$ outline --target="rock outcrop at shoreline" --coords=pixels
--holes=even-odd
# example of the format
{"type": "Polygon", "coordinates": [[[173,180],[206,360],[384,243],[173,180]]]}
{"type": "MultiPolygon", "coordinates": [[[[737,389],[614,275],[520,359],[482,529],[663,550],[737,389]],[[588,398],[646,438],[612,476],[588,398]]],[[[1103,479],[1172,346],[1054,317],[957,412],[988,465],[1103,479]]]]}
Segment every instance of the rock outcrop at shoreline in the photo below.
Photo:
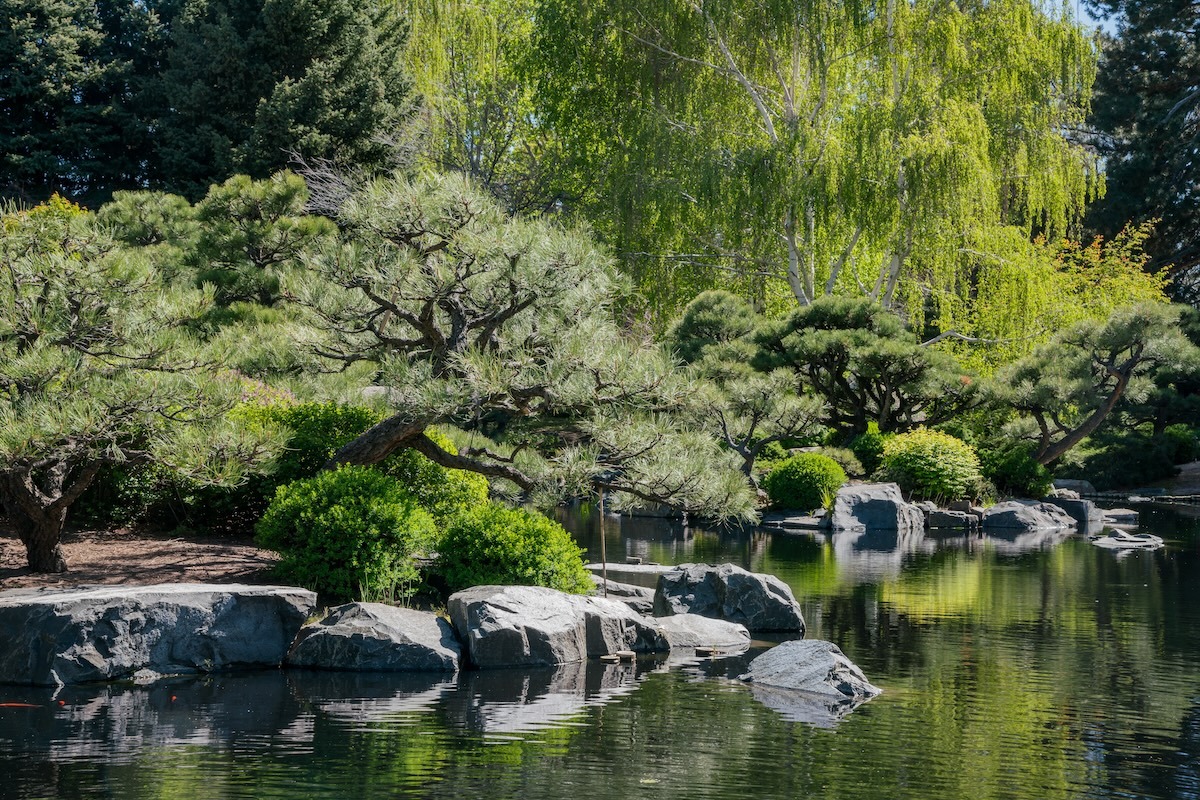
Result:
{"type": "Polygon", "coordinates": [[[191,584],[162,584],[149,586],[108,586],[67,589],[19,589],[0,593],[0,683],[42,686],[135,678],[135,674],[180,674],[278,666],[307,618],[316,610],[317,598],[313,592],[293,587],[191,584]]]}
{"type": "Polygon", "coordinates": [[[766,631],[804,633],[805,624],[800,607],[787,584],[772,575],[749,572],[733,564],[708,565],[704,564],[683,564],[660,576],[654,599],[654,612],[657,617],[666,617],[675,614],[694,614],[744,625],[750,631],[766,631]]]}
{"type": "Polygon", "coordinates": [[[333,609],[325,618],[300,630],[286,657],[285,665],[344,671],[437,671],[454,672],[460,667],[460,646],[452,626],[446,620],[429,613],[377,603],[350,603],[333,609]]]}

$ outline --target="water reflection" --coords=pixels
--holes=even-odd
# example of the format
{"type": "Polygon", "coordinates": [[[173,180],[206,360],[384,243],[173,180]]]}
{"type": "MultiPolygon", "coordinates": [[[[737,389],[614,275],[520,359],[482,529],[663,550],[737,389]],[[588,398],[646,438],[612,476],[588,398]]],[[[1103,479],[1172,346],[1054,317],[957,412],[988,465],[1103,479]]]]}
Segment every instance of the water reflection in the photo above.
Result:
{"type": "Polygon", "coordinates": [[[455,687],[455,680],[444,673],[354,673],[311,670],[289,670],[284,674],[292,693],[318,712],[335,719],[359,722],[369,722],[392,714],[418,712],[434,706],[444,694],[455,687]]]}
{"type": "Polygon", "coordinates": [[[874,582],[899,575],[906,557],[917,552],[929,553],[937,549],[937,540],[927,539],[923,530],[845,530],[829,534],[838,567],[853,583],[874,582]]]}
{"type": "Polygon", "coordinates": [[[530,732],[558,725],[575,719],[587,708],[608,703],[634,691],[647,674],[664,668],[662,662],[654,659],[640,659],[635,662],[611,664],[595,661],[579,662],[546,669],[469,671],[462,673],[455,692],[444,697],[445,712],[455,724],[466,729],[487,734],[506,734],[530,732]]]}
{"type": "Polygon", "coordinates": [[[910,542],[689,529],[684,535],[672,523],[651,520],[629,547],[612,537],[608,553],[643,552],[656,561],[728,561],[783,577],[798,594],[813,636],[836,642],[885,693],[848,716],[771,697],[735,680],[762,644],[743,655],[665,665],[653,660],[609,667],[598,663],[537,672],[466,673],[451,681],[286,672],[171,683],[145,689],[109,687],[52,691],[5,687],[0,702],[36,702],[37,709],[0,709],[0,795],[17,797],[300,798],[554,798],[636,796],[705,800],[738,795],[825,800],[1070,800],[1123,797],[1163,800],[1200,797],[1200,534],[1197,522],[1146,510],[1141,525],[1167,540],[1168,547],[1119,559],[1078,536],[1009,539],[941,533],[910,542]],[[847,568],[868,556],[889,559],[887,568],[847,568]]]}

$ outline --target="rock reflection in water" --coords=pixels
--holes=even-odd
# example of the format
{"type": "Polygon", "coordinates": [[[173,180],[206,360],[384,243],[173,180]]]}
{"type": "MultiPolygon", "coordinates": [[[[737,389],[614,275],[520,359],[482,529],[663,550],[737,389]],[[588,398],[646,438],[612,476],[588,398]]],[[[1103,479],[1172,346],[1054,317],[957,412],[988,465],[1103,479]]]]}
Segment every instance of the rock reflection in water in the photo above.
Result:
{"type": "Polygon", "coordinates": [[[973,549],[993,548],[1000,555],[1017,555],[1033,551],[1052,549],[1073,536],[1076,531],[1069,529],[1047,529],[1031,531],[1015,530],[1011,531],[991,530],[985,535],[973,541],[973,549]]]}
{"type": "Polygon", "coordinates": [[[826,695],[762,685],[750,684],[750,689],[754,699],[781,715],[785,720],[822,728],[833,728],[845,717],[860,705],[866,702],[866,698],[848,698],[838,701],[826,695]]]}
{"type": "Polygon", "coordinates": [[[646,674],[659,668],[662,660],[642,658],[637,661],[611,664],[595,661],[566,664],[553,668],[529,670],[522,669],[471,671],[461,673],[456,691],[444,697],[445,710],[456,726],[488,734],[507,734],[529,732],[568,722],[590,706],[605,704],[634,691],[646,674]]]}
{"type": "Polygon", "coordinates": [[[420,711],[434,706],[444,694],[454,688],[456,679],[441,672],[417,673],[362,673],[307,670],[289,670],[286,674],[295,694],[321,713],[335,719],[362,722],[374,720],[391,714],[420,711]]]}
{"type": "Polygon", "coordinates": [[[98,758],[119,761],[131,759],[150,748],[167,746],[212,745],[259,737],[282,738],[304,741],[310,726],[303,705],[293,695],[284,674],[275,671],[161,681],[148,687],[121,685],[81,685],[61,690],[3,687],[4,700],[33,703],[42,707],[28,710],[28,725],[0,728],[0,750],[12,753],[45,754],[53,761],[90,760],[98,758]]]}
{"type": "Polygon", "coordinates": [[[875,529],[838,531],[830,534],[838,569],[854,578],[856,582],[871,582],[899,576],[906,555],[918,552],[932,552],[937,549],[937,541],[926,539],[924,530],[904,531],[875,529]]]}

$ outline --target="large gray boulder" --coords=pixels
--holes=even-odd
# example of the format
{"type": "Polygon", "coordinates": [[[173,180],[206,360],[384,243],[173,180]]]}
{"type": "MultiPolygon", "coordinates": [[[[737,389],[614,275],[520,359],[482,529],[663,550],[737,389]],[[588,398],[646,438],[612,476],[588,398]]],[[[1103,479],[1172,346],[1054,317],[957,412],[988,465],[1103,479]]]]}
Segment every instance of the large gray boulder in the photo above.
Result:
{"type": "Polygon", "coordinates": [[[1044,503],[1055,506],[1061,509],[1074,519],[1078,527],[1082,529],[1089,529],[1103,524],[1103,513],[1091,500],[1081,499],[1077,496],[1072,498],[1059,493],[1069,490],[1055,490],[1051,495],[1043,500],[1044,503]]]}
{"type": "Polygon", "coordinates": [[[869,682],[861,670],[847,658],[837,646],[829,642],[817,640],[794,640],[782,643],[754,659],[740,679],[758,685],[827,696],[839,701],[859,701],[871,698],[882,692],[869,682]]]}
{"type": "Polygon", "coordinates": [[[744,625],[692,614],[680,614],[657,618],[655,622],[666,637],[672,649],[694,649],[700,647],[718,648],[724,650],[739,650],[747,648],[751,642],[750,634],[744,625]]]}
{"type": "Polygon", "coordinates": [[[163,584],[147,586],[108,586],[59,589],[18,589],[0,593],[0,683],[39,685],[70,684],[126,678],[139,671],[169,674],[208,672],[243,668],[279,666],[298,631],[317,606],[315,593],[292,587],[192,584],[163,584]]]}
{"type": "Polygon", "coordinates": [[[904,531],[925,529],[924,512],[916,505],[905,502],[898,485],[894,483],[856,484],[843,486],[837,493],[831,515],[831,526],[834,531],[845,530],[873,530],[880,529],[904,531]]]}
{"type": "Polygon", "coordinates": [[[451,624],[434,614],[377,603],[351,603],[336,608],[320,622],[302,628],[286,657],[286,665],[323,669],[349,671],[456,671],[459,665],[460,649],[451,624]]]}
{"type": "Polygon", "coordinates": [[[551,666],[578,661],[623,650],[638,652],[664,652],[670,645],[651,619],[644,617],[617,600],[571,595],[544,587],[508,586],[479,586],[459,592],[449,597],[448,610],[454,627],[465,648],[467,658],[475,667],[551,666]]]}
{"type": "Polygon", "coordinates": [[[985,510],[983,516],[982,525],[984,530],[1018,530],[1031,531],[1060,529],[1074,527],[1077,523],[1067,512],[1055,505],[1031,500],[1013,500],[999,503],[985,510]]]}
{"type": "Polygon", "coordinates": [[[660,577],[654,598],[654,611],[656,618],[679,614],[696,614],[739,624],[751,631],[805,632],[805,624],[800,607],[788,585],[772,575],[749,572],[735,565],[726,563],[721,565],[691,564],[680,565],[660,577]]]}

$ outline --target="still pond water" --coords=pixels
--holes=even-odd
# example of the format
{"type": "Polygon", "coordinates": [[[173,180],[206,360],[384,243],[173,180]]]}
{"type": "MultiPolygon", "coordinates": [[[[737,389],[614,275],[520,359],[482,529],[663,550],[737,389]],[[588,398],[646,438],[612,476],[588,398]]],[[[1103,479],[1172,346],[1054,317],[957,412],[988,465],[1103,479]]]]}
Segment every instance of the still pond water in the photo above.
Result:
{"type": "MultiPolygon", "coordinates": [[[[1025,537],[1012,540],[936,536],[900,551],[886,536],[852,544],[822,536],[705,532],[662,521],[606,519],[609,561],[635,556],[663,563],[730,561],[784,578],[802,601],[811,637],[836,641],[885,693],[839,720],[806,717],[724,676],[738,674],[744,659],[673,664],[646,660],[632,666],[577,665],[547,672],[467,673],[456,680],[282,672],[192,680],[146,689],[108,687],[51,692],[0,686],[0,701],[41,704],[40,709],[0,708],[0,798],[720,798],[1031,798],[1199,798],[1200,782],[1200,524],[1171,512],[1145,509],[1142,528],[1168,539],[1165,550],[1116,555],[1075,536],[1025,537]]],[[[570,520],[593,557],[600,552],[596,518],[570,520]]]]}

